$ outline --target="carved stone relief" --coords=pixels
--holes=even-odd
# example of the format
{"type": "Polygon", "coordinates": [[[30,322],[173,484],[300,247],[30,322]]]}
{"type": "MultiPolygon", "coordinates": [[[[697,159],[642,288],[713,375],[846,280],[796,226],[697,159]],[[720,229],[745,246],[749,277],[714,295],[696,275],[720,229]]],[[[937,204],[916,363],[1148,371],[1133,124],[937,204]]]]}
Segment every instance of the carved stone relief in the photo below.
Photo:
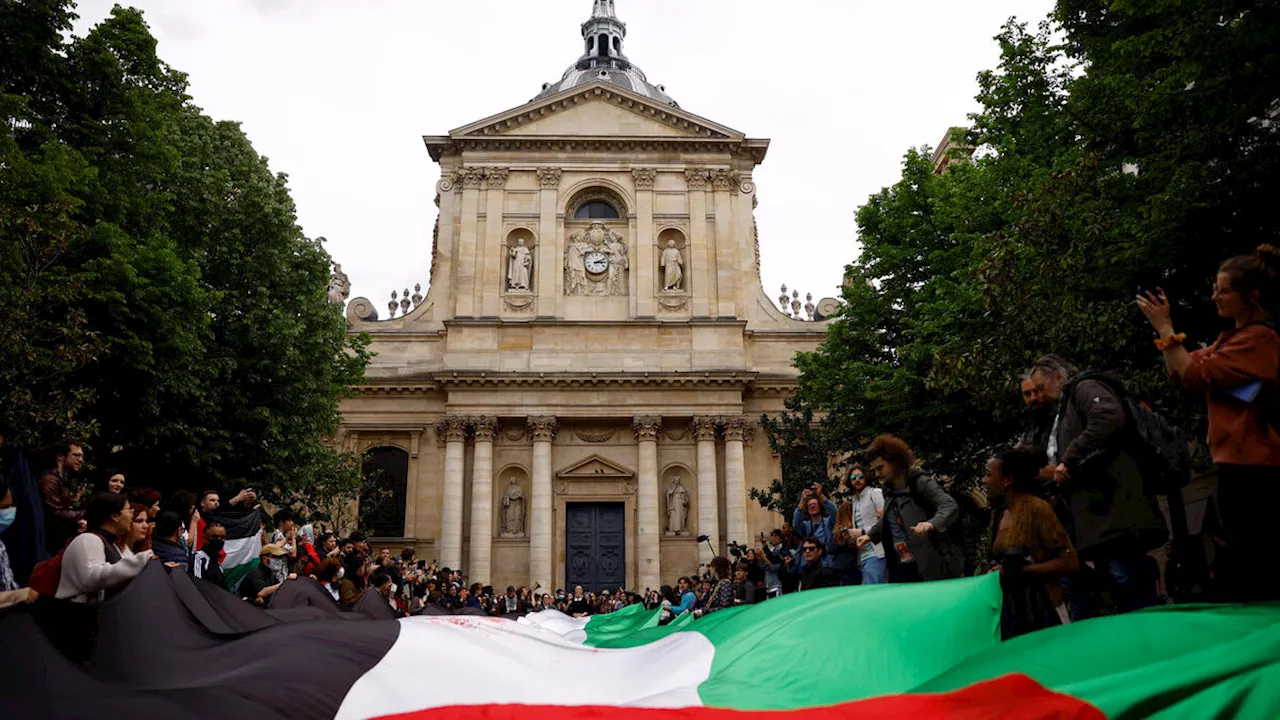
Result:
{"type": "Polygon", "coordinates": [[[628,294],[628,283],[629,257],[622,236],[608,228],[603,223],[595,222],[585,231],[574,233],[567,243],[564,263],[565,275],[565,293],[569,296],[624,296],[628,294]]]}
{"type": "Polygon", "coordinates": [[[594,444],[605,443],[613,439],[616,434],[616,429],[606,429],[599,431],[592,431],[583,429],[575,430],[575,435],[580,441],[594,444]]]}

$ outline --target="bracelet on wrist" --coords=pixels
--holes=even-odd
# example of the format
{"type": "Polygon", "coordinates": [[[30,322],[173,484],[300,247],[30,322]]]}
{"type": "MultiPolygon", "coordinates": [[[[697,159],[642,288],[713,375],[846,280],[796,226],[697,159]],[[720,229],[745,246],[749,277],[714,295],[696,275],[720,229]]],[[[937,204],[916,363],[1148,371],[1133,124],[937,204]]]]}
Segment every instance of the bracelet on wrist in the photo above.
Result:
{"type": "Polygon", "coordinates": [[[1159,338],[1154,340],[1155,347],[1162,352],[1172,347],[1179,346],[1185,341],[1186,337],[1185,333],[1178,333],[1166,338],[1159,338]]]}

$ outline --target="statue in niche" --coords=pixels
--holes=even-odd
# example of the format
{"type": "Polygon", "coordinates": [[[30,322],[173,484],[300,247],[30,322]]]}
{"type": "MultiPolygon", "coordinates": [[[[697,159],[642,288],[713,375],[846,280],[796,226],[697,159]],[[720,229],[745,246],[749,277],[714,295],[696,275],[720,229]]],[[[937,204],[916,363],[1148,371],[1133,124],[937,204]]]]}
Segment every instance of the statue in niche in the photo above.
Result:
{"type": "Polygon", "coordinates": [[[668,534],[678,535],[686,531],[688,515],[688,508],[690,499],[688,491],[682,484],[680,476],[675,474],[666,492],[668,524],[667,529],[668,534]]]}
{"type": "Polygon", "coordinates": [[[351,285],[347,274],[343,272],[340,264],[335,263],[328,288],[327,299],[329,303],[336,304],[343,304],[349,297],[351,285]]]}
{"type": "Polygon", "coordinates": [[[502,527],[500,533],[501,537],[523,537],[525,533],[525,500],[522,488],[515,479],[511,479],[508,489],[502,501],[503,511],[502,527]]]}
{"type": "Polygon", "coordinates": [[[681,251],[677,248],[674,240],[669,240],[667,248],[663,250],[660,261],[660,267],[663,271],[663,291],[682,291],[683,272],[682,268],[683,262],[681,251]]]}
{"type": "Polygon", "coordinates": [[[509,249],[509,266],[507,276],[507,290],[512,291],[529,291],[531,283],[531,274],[533,259],[530,251],[525,245],[524,238],[519,238],[516,245],[509,249]]]}

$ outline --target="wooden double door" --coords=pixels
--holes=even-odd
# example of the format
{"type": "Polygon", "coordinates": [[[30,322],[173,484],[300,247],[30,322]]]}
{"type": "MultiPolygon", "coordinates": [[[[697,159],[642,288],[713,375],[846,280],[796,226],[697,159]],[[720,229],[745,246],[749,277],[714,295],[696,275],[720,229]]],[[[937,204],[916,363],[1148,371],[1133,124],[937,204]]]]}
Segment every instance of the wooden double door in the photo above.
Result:
{"type": "Polygon", "coordinates": [[[626,586],[625,546],[625,504],[621,502],[601,503],[566,503],[566,590],[570,592],[575,585],[582,585],[587,592],[615,591],[626,586]]]}

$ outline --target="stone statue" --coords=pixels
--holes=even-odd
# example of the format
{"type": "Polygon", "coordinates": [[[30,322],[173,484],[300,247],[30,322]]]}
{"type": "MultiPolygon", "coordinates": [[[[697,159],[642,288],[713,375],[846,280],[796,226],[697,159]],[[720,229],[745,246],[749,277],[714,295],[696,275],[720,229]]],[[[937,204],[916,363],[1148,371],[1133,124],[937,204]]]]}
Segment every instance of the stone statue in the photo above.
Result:
{"type": "Polygon", "coordinates": [[[523,238],[518,238],[517,245],[509,249],[510,262],[507,277],[507,289],[515,291],[526,291],[530,289],[532,262],[532,255],[529,249],[525,247],[523,238]]]}
{"type": "Polygon", "coordinates": [[[346,273],[342,271],[340,264],[335,263],[328,289],[327,299],[329,303],[336,304],[343,304],[348,299],[350,292],[350,282],[346,273]]]}
{"type": "Polygon", "coordinates": [[[606,236],[605,248],[610,260],[608,279],[608,291],[610,295],[623,295],[628,294],[623,286],[623,281],[626,277],[625,272],[629,267],[629,263],[627,251],[620,235],[609,231],[606,236]]]}
{"type": "Polygon", "coordinates": [[[590,250],[590,245],[586,242],[582,233],[576,233],[571,237],[566,249],[565,268],[566,272],[565,289],[566,294],[571,296],[586,294],[587,284],[583,255],[590,250]]]}
{"type": "Polygon", "coordinates": [[[688,490],[682,485],[680,476],[676,474],[667,490],[667,508],[668,522],[667,533],[672,534],[679,534],[685,532],[687,524],[689,500],[690,500],[688,490]]]}
{"type": "Polygon", "coordinates": [[[502,501],[503,511],[503,517],[500,535],[504,537],[523,537],[525,533],[525,500],[522,488],[513,478],[502,501]]]}
{"type": "Polygon", "coordinates": [[[663,250],[660,261],[660,267],[664,272],[663,290],[668,291],[678,291],[682,289],[683,273],[682,269],[683,261],[681,251],[677,248],[674,240],[669,240],[667,248],[663,250]]]}

